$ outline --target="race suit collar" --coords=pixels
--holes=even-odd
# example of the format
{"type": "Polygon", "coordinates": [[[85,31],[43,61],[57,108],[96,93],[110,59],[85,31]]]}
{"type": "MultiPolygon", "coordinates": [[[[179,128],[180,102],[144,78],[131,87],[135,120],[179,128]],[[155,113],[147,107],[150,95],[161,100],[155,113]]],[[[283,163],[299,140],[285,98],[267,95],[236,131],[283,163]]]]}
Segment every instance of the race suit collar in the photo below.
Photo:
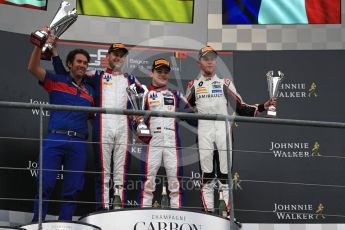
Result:
{"type": "Polygon", "coordinates": [[[111,74],[115,76],[119,75],[123,75],[122,74],[121,72],[114,72],[112,69],[108,68],[107,68],[105,72],[109,74],[111,74]]]}
{"type": "Polygon", "coordinates": [[[205,77],[202,73],[200,79],[206,81],[217,79],[218,79],[217,74],[213,75],[215,76],[209,77],[205,77]]]}
{"type": "Polygon", "coordinates": [[[167,89],[167,86],[164,86],[158,87],[151,84],[149,88],[149,90],[162,91],[167,89]]]}

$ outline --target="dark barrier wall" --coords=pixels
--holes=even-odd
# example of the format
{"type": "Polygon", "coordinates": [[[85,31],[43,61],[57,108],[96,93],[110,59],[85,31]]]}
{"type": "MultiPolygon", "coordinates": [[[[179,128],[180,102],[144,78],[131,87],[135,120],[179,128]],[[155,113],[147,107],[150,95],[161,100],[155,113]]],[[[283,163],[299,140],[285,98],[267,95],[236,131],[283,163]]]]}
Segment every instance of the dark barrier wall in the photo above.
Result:
{"type": "MultiPolygon", "coordinates": [[[[233,171],[237,176],[237,185],[234,189],[236,217],[242,222],[251,223],[298,222],[302,223],[331,222],[343,223],[344,203],[345,181],[342,176],[345,170],[344,163],[345,144],[343,143],[345,131],[337,129],[311,128],[237,123],[234,127],[235,140],[234,147],[234,164],[233,171]]],[[[236,88],[247,103],[262,103],[268,98],[267,85],[265,75],[268,70],[281,70],[285,75],[278,101],[278,117],[283,118],[319,120],[345,122],[345,110],[342,105],[342,86],[344,81],[341,76],[345,68],[342,63],[345,55],[345,51],[315,51],[233,52],[221,51],[219,61],[219,75],[231,77],[233,72],[236,88]]],[[[0,108],[1,113],[0,146],[0,166],[26,169],[22,170],[0,169],[0,209],[31,212],[33,204],[31,200],[34,196],[39,140],[39,118],[37,110],[16,110],[0,108]],[[10,201],[2,198],[29,199],[26,201],[10,201]]],[[[28,36],[4,32],[0,32],[1,41],[2,84],[0,84],[0,100],[36,103],[48,103],[47,95],[37,82],[26,70],[27,62],[32,49],[28,36]]],[[[184,92],[188,81],[195,78],[199,72],[196,62],[197,51],[139,47],[132,47],[125,66],[126,72],[136,75],[142,83],[149,85],[149,77],[151,61],[159,57],[164,57],[171,61],[173,69],[169,87],[184,92]]],[[[185,205],[195,210],[200,210],[200,177],[195,130],[181,121],[181,135],[183,150],[185,205]]],[[[145,150],[137,146],[131,146],[131,155],[129,166],[128,196],[126,202],[128,207],[137,205],[140,167],[140,153],[145,150]]],[[[73,48],[83,48],[89,51],[92,57],[90,68],[102,68],[102,61],[110,44],[92,44],[61,41],[59,47],[62,58],[73,48]]],[[[94,173],[87,173],[85,188],[79,200],[88,202],[79,205],[76,215],[84,215],[94,210],[94,173]]],[[[52,202],[49,209],[50,214],[56,215],[59,203],[52,202]]],[[[160,200],[161,186],[162,181],[159,177],[155,200],[160,200]]],[[[90,158],[87,171],[93,171],[93,158],[90,145],[90,158]]],[[[50,111],[44,111],[45,130],[50,111]]],[[[50,62],[42,62],[45,68],[52,69],[50,62]]],[[[63,174],[59,174],[58,187],[63,179],[63,174]]],[[[59,199],[58,189],[52,199],[59,199]]],[[[165,174],[163,169],[158,174],[165,174]]]]}
{"type": "MultiPolygon", "coordinates": [[[[235,205],[238,218],[251,222],[344,222],[345,208],[345,181],[343,176],[345,172],[344,162],[345,150],[345,130],[325,128],[248,124],[240,123],[235,129],[235,159],[234,172],[238,172],[241,188],[235,189],[235,205]],[[312,215],[322,212],[329,215],[325,219],[320,215],[312,215]],[[321,203],[324,207],[323,211],[318,210],[321,203]]],[[[345,70],[344,61],[345,51],[333,50],[335,51],[282,51],[260,52],[234,52],[234,77],[236,85],[244,99],[249,103],[265,101],[268,96],[266,89],[266,73],[270,70],[280,70],[285,74],[278,100],[278,117],[292,119],[330,121],[345,122],[345,110],[343,106],[343,93],[344,81],[343,74],[345,70]]]]}

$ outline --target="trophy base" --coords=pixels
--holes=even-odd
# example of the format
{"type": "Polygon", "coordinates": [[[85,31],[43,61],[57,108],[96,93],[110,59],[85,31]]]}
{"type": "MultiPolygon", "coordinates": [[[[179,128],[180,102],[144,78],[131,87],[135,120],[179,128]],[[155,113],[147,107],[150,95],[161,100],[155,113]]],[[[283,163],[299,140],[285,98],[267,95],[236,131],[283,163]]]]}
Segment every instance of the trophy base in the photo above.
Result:
{"type": "Polygon", "coordinates": [[[138,125],[136,132],[136,139],[137,143],[149,144],[150,141],[152,137],[151,132],[146,125],[142,119],[138,125]]]}
{"type": "Polygon", "coordinates": [[[150,140],[151,140],[152,136],[150,132],[151,131],[147,129],[143,130],[144,129],[137,131],[136,139],[137,143],[149,144],[150,140]]]}
{"type": "Polygon", "coordinates": [[[137,143],[148,144],[149,144],[152,137],[153,136],[137,136],[136,141],[137,143]]]}
{"type": "Polygon", "coordinates": [[[48,36],[46,32],[37,30],[38,31],[36,31],[32,33],[31,34],[30,39],[31,43],[40,48],[42,48],[44,45],[46,41],[48,36]]]}
{"type": "Polygon", "coordinates": [[[277,116],[277,112],[276,111],[272,111],[268,110],[267,113],[267,117],[275,118],[277,116]]]}
{"type": "Polygon", "coordinates": [[[267,113],[267,117],[269,117],[273,118],[277,116],[277,112],[276,107],[275,107],[271,105],[272,106],[269,106],[267,113]]]}

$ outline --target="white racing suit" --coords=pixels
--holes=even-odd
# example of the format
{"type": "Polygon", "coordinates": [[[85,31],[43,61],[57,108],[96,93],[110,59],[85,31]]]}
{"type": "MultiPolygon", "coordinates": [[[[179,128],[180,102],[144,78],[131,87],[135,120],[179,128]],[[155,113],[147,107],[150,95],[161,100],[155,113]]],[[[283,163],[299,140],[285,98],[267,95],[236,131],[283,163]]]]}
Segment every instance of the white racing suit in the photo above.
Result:
{"type": "MultiPolygon", "coordinates": [[[[168,187],[170,199],[170,204],[172,208],[180,208],[183,204],[183,194],[181,184],[183,174],[182,167],[182,159],[180,145],[180,140],[178,132],[178,124],[176,118],[150,117],[147,123],[152,135],[152,139],[147,147],[146,152],[142,160],[145,161],[145,165],[142,170],[145,176],[143,182],[140,205],[142,207],[152,207],[153,192],[155,191],[156,184],[155,180],[158,171],[163,162],[166,171],[168,183],[168,187]]],[[[157,88],[152,85],[146,99],[146,106],[147,110],[154,111],[175,112],[180,111],[191,112],[193,111],[183,96],[178,92],[169,90],[167,87],[157,88]]]]}
{"type": "MultiPolygon", "coordinates": [[[[95,116],[93,124],[93,136],[96,166],[101,173],[96,182],[96,198],[98,203],[102,205],[100,208],[98,205],[98,209],[109,209],[109,197],[113,196],[108,194],[110,189],[109,183],[111,174],[111,164],[113,164],[113,179],[114,186],[118,187],[123,207],[126,199],[124,187],[126,179],[127,167],[129,154],[128,145],[130,143],[129,126],[129,121],[127,115],[117,115],[113,114],[97,113],[95,116]]],[[[97,101],[100,107],[121,109],[125,109],[129,108],[130,104],[128,101],[126,89],[130,84],[136,84],[138,91],[142,90],[142,89],[135,77],[127,74],[114,74],[109,68],[106,71],[98,72],[92,77],[90,81],[95,86],[96,94],[96,105],[97,101]]]]}
{"type": "MultiPolygon", "coordinates": [[[[198,139],[200,163],[202,175],[202,184],[201,195],[205,211],[214,212],[214,189],[215,183],[219,182],[219,189],[223,191],[225,201],[229,211],[230,205],[227,178],[228,175],[227,160],[226,126],[225,121],[209,120],[199,120],[198,125],[198,139]],[[215,147],[218,151],[220,173],[217,174],[218,180],[214,179],[215,171],[213,163],[215,147]]],[[[201,114],[218,114],[225,115],[232,114],[232,111],[236,111],[238,115],[251,116],[255,116],[258,112],[264,111],[263,105],[248,105],[244,103],[241,97],[236,91],[234,84],[230,79],[221,79],[216,75],[211,78],[207,78],[201,75],[199,79],[189,82],[186,94],[187,101],[193,106],[196,106],[197,112],[201,114]]],[[[232,144],[231,131],[229,130],[230,137],[229,142],[230,155],[229,158],[232,159],[232,144]]]]}

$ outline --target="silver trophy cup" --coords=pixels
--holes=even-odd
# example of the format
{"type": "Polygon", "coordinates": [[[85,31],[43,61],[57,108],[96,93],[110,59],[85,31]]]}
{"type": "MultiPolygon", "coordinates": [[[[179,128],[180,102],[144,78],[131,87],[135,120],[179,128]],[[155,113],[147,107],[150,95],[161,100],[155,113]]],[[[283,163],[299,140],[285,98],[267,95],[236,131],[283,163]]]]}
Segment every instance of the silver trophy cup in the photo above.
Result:
{"type": "MultiPolygon", "coordinates": [[[[132,85],[128,86],[126,90],[128,99],[131,104],[133,109],[136,110],[145,110],[145,99],[148,92],[148,89],[143,85],[144,92],[142,93],[138,93],[135,84],[130,84],[132,85]]],[[[152,137],[151,133],[144,121],[143,117],[139,122],[137,127],[136,134],[137,140],[141,141],[143,143],[148,144],[150,141],[152,137]]]]}
{"type": "MultiPolygon", "coordinates": [[[[60,5],[52,21],[49,26],[50,33],[56,37],[59,38],[77,19],[78,15],[76,9],[74,9],[71,11],[67,11],[67,9],[70,5],[70,3],[66,1],[63,1],[60,5]]],[[[42,48],[42,52],[41,59],[46,60],[51,60],[52,53],[51,52],[52,47],[53,49],[53,44],[49,41],[47,41],[49,36],[47,32],[39,30],[37,30],[31,34],[31,42],[35,45],[41,48],[42,48]]]]}
{"type": "MultiPolygon", "coordinates": [[[[266,75],[267,79],[268,89],[270,99],[276,99],[278,95],[279,89],[282,81],[284,77],[284,75],[281,71],[277,71],[278,76],[274,76],[274,74],[275,74],[273,70],[269,71],[268,71],[266,75]]],[[[275,106],[271,105],[270,105],[267,112],[267,116],[270,117],[276,117],[277,115],[277,111],[275,106]]]]}

